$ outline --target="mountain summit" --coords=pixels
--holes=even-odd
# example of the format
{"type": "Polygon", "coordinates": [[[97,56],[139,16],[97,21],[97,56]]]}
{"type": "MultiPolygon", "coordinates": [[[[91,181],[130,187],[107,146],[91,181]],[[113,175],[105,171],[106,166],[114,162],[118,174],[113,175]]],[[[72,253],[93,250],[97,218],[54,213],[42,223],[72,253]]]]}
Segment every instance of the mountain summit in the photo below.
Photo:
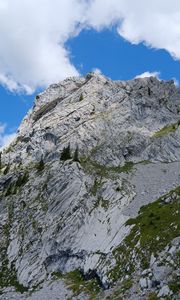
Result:
{"type": "Polygon", "coordinates": [[[9,299],[47,300],[54,299],[65,300],[126,299],[131,300],[178,299],[179,293],[180,222],[179,210],[180,190],[179,184],[180,180],[180,88],[175,86],[173,81],[160,81],[154,77],[124,81],[113,81],[101,75],[90,73],[85,77],[73,77],[52,85],[44,92],[36,96],[34,106],[27,115],[20,126],[15,140],[0,156],[0,299],[9,299]]]}

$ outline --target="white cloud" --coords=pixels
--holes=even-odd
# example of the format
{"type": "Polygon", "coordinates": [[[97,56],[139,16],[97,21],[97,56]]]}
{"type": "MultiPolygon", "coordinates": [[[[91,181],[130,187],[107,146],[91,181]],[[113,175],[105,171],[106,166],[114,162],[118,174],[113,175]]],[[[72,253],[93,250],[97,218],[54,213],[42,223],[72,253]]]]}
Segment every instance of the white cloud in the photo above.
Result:
{"type": "Polygon", "coordinates": [[[134,44],[137,44],[143,42],[147,45],[159,49],[165,49],[175,58],[180,59],[180,0],[153,0],[149,1],[139,0],[94,0],[91,7],[88,11],[88,19],[90,24],[95,28],[100,29],[105,26],[108,27],[112,24],[117,24],[119,34],[127,40],[134,44]]]}
{"type": "Polygon", "coordinates": [[[155,71],[153,72],[145,71],[147,72],[145,72],[141,74],[136,76],[135,78],[139,78],[152,77],[150,76],[155,77],[157,77],[155,78],[160,79],[160,72],[155,71]]]}
{"type": "Polygon", "coordinates": [[[75,68],[70,62],[68,53],[64,47],[64,42],[72,35],[76,33],[77,28],[77,24],[82,18],[84,6],[81,0],[31,0],[0,0],[0,74],[0,82],[11,90],[23,91],[24,90],[29,93],[38,87],[44,87],[52,83],[63,79],[68,76],[79,75],[75,68]]]}
{"type": "Polygon", "coordinates": [[[93,68],[92,71],[93,72],[96,74],[101,75],[102,73],[100,69],[98,68],[93,68]]]}
{"type": "Polygon", "coordinates": [[[137,44],[143,42],[150,47],[167,50],[175,59],[180,59],[180,0],[153,0],[149,1],[139,0],[34,0],[0,0],[0,83],[12,91],[31,93],[38,87],[45,87],[50,84],[61,80],[68,76],[78,75],[78,72],[70,61],[69,54],[64,45],[69,38],[78,34],[84,28],[92,27],[96,30],[100,30],[115,25],[120,35],[131,43],[137,44]]]}
{"type": "Polygon", "coordinates": [[[175,78],[173,78],[175,86],[179,86],[179,81],[175,78]]]}
{"type": "Polygon", "coordinates": [[[10,144],[14,139],[16,135],[16,133],[6,134],[5,132],[6,124],[1,124],[0,122],[0,151],[1,151],[5,148],[9,146],[10,144]]]}

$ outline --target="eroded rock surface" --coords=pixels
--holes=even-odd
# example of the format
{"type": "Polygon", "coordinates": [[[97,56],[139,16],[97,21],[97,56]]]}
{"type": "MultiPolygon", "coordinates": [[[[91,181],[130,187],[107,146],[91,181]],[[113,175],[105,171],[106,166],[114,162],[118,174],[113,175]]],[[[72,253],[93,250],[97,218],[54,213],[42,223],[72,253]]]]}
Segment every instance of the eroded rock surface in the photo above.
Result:
{"type": "Polygon", "coordinates": [[[152,77],[127,81],[113,81],[101,75],[90,73],[85,77],[67,79],[61,83],[50,86],[47,90],[36,97],[34,105],[22,122],[16,138],[9,148],[4,150],[1,156],[0,171],[0,282],[1,292],[0,299],[27,299],[31,300],[42,299],[106,299],[110,298],[116,299],[156,299],[151,297],[170,297],[177,300],[180,285],[176,284],[179,275],[177,266],[179,257],[179,246],[177,239],[180,234],[178,216],[180,190],[178,186],[180,181],[180,131],[179,127],[180,97],[180,88],[176,87],[172,81],[164,82],[152,77]],[[158,267],[158,262],[162,263],[162,269],[158,267]],[[146,235],[149,247],[146,242],[146,235]]]}

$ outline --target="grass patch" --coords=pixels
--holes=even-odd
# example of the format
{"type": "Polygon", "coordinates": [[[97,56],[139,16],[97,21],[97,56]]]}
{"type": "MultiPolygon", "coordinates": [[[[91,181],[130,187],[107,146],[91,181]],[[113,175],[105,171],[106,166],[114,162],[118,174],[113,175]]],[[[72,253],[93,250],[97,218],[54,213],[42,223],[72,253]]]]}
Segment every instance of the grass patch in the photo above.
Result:
{"type": "Polygon", "coordinates": [[[126,279],[122,282],[121,287],[121,291],[123,294],[126,290],[130,289],[133,283],[132,279],[126,279]]]}
{"type": "Polygon", "coordinates": [[[63,278],[63,274],[61,272],[57,271],[55,272],[54,273],[53,271],[52,276],[54,276],[59,279],[62,279],[63,278]]]}
{"type": "Polygon", "coordinates": [[[180,119],[179,121],[173,124],[167,125],[158,131],[154,133],[153,137],[157,138],[170,134],[168,133],[172,133],[176,131],[180,124],[180,119]]]}
{"type": "Polygon", "coordinates": [[[89,173],[96,173],[98,176],[103,177],[109,177],[109,174],[112,173],[127,173],[131,172],[134,166],[134,163],[132,162],[127,162],[122,166],[114,167],[110,167],[103,165],[102,165],[96,161],[94,161],[89,158],[81,158],[80,162],[84,169],[89,173]]]}
{"type": "Polygon", "coordinates": [[[88,279],[90,280],[85,280],[84,276],[81,271],[77,269],[77,270],[72,271],[64,275],[60,272],[53,272],[52,275],[59,279],[63,279],[67,286],[67,287],[71,289],[73,293],[73,296],[77,296],[82,293],[84,293],[88,295],[89,296],[89,300],[94,300],[99,292],[100,292],[100,287],[98,282],[96,278],[88,279]]]}
{"type": "Polygon", "coordinates": [[[16,270],[14,265],[9,266],[8,255],[7,257],[7,252],[9,245],[9,241],[10,233],[13,222],[14,210],[14,206],[12,202],[9,202],[7,206],[7,210],[8,216],[6,224],[3,225],[3,231],[4,239],[1,240],[0,247],[0,258],[1,262],[0,269],[0,290],[9,287],[14,286],[15,290],[18,292],[23,293],[25,292],[29,289],[18,282],[16,270]]]}
{"type": "Polygon", "coordinates": [[[147,300],[158,300],[158,298],[156,294],[157,293],[152,292],[154,293],[150,293],[148,296],[147,300]]]}
{"type": "Polygon", "coordinates": [[[108,276],[112,281],[116,281],[123,276],[124,272],[131,274],[134,270],[135,261],[139,260],[142,270],[149,267],[150,258],[152,253],[156,256],[160,252],[175,238],[179,236],[180,228],[180,187],[178,187],[171,191],[154,202],[142,207],[139,212],[138,216],[136,218],[128,220],[125,225],[133,225],[133,227],[120,246],[113,250],[113,254],[116,260],[116,264],[114,268],[109,272],[108,276]],[[137,258],[135,260],[133,255],[137,258]]]}
{"type": "Polygon", "coordinates": [[[23,174],[18,176],[17,180],[14,181],[9,183],[8,187],[7,185],[7,191],[6,189],[5,196],[7,196],[12,195],[17,193],[21,187],[22,187],[28,182],[29,178],[29,174],[27,171],[23,174]]]}
{"type": "Polygon", "coordinates": [[[15,290],[18,292],[23,293],[28,291],[28,288],[24,286],[18,282],[16,272],[14,267],[10,269],[7,266],[8,262],[7,260],[3,262],[3,265],[0,272],[0,288],[2,288],[2,289],[7,287],[14,286],[15,290]]]}

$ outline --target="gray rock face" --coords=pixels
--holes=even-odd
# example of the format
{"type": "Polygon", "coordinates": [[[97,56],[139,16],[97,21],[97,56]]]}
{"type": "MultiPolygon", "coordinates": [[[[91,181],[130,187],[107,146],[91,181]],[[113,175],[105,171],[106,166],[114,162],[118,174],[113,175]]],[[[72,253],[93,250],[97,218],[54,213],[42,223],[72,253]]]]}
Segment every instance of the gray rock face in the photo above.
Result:
{"type": "MultiPolygon", "coordinates": [[[[53,274],[61,274],[60,284],[62,293],[54,299],[69,299],[74,294],[66,288],[66,274],[70,274],[78,269],[85,280],[97,280],[102,288],[109,288],[113,283],[109,275],[111,270],[117,263],[113,252],[131,232],[132,226],[126,226],[126,220],[136,217],[140,208],[154,201],[179,185],[180,177],[180,140],[179,117],[180,91],[172,81],[167,82],[159,81],[153,77],[128,81],[112,81],[101,75],[91,73],[82,78],[70,78],[58,84],[53,85],[36,97],[34,105],[22,122],[15,141],[2,154],[0,167],[1,171],[0,182],[0,218],[1,260],[0,271],[3,278],[0,282],[2,289],[2,299],[11,299],[11,294],[16,299],[51,299],[47,286],[52,286],[52,293],[59,294],[56,282],[52,283],[53,274]],[[41,288],[39,292],[24,295],[16,294],[18,290],[17,283],[31,289],[36,287],[41,288]],[[13,276],[7,282],[4,277],[11,268],[13,276]],[[16,287],[16,291],[8,290],[12,286],[16,287]]],[[[143,289],[150,289],[152,281],[148,278],[139,278],[143,270],[137,264],[137,281],[143,289]]],[[[166,272],[154,267],[155,280],[162,280],[166,272]]],[[[74,299],[89,299],[87,289],[79,291],[78,298],[74,295],[74,299]]],[[[179,248],[173,244],[169,251],[169,255],[175,255],[179,248]]],[[[161,295],[166,289],[162,287],[158,294],[161,295]]],[[[172,196],[167,204],[172,202],[172,196]]],[[[138,288],[133,287],[138,293],[138,288]]]]}

